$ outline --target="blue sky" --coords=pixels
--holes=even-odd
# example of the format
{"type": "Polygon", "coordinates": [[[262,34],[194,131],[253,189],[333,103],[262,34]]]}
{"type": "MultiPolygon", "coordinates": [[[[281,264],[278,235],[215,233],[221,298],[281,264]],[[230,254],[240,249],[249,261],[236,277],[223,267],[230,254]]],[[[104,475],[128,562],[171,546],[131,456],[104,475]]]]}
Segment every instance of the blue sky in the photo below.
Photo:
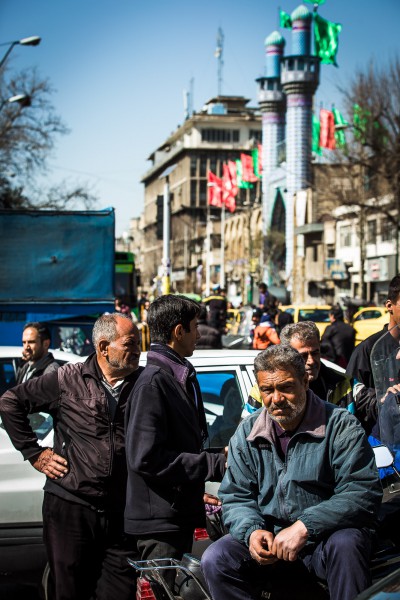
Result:
{"type": "MultiPolygon", "coordinates": [[[[41,76],[50,80],[56,91],[52,99],[57,112],[71,129],[71,133],[61,138],[51,159],[47,181],[54,182],[66,179],[73,183],[87,182],[99,198],[98,207],[115,206],[118,236],[127,228],[130,217],[138,216],[143,209],[143,187],[139,180],[148,167],[147,157],[183,120],[183,90],[188,89],[190,78],[194,79],[193,107],[198,110],[209,99],[217,94],[217,61],[214,56],[218,27],[222,28],[224,35],[224,63],[222,93],[229,95],[245,95],[255,107],[257,100],[257,86],[254,80],[264,73],[264,40],[278,25],[278,6],[290,13],[300,4],[299,0],[204,0],[200,2],[172,0],[0,0],[0,43],[35,35],[42,36],[42,44],[36,48],[16,46],[11,55],[10,70],[36,66],[41,76]]],[[[327,0],[318,11],[322,17],[342,24],[338,57],[339,68],[323,65],[316,101],[329,109],[332,102],[340,109],[340,96],[335,86],[345,86],[355,69],[364,67],[370,59],[382,65],[400,50],[398,27],[400,20],[400,0],[327,0]]],[[[290,52],[290,31],[282,30],[287,42],[286,52],[290,52]]]]}

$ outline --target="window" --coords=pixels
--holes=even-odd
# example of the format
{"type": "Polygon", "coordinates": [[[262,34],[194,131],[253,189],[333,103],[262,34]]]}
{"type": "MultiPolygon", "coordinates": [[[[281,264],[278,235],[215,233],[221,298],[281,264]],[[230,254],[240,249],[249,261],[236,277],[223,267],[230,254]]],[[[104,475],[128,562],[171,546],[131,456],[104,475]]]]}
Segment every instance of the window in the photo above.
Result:
{"type": "Polygon", "coordinates": [[[375,220],[369,220],[367,223],[367,243],[371,244],[375,244],[376,243],[377,231],[377,221],[375,220]]]}
{"type": "Polygon", "coordinates": [[[351,246],[352,237],[351,232],[351,225],[344,225],[340,227],[340,246],[343,247],[347,247],[351,246]]]}
{"type": "Polygon", "coordinates": [[[256,130],[250,129],[249,132],[249,139],[254,139],[256,142],[261,143],[262,139],[262,131],[260,130],[256,130]]]}
{"type": "Polygon", "coordinates": [[[197,157],[193,156],[192,156],[190,160],[190,173],[191,177],[195,177],[197,174],[197,157]]]}
{"type": "Polygon", "coordinates": [[[202,141],[205,142],[226,143],[239,142],[240,132],[239,130],[219,129],[202,129],[201,131],[202,141]]]}
{"type": "Polygon", "coordinates": [[[227,445],[236,428],[240,421],[243,407],[243,400],[239,385],[235,371],[226,369],[228,370],[220,371],[197,372],[197,376],[202,394],[208,427],[210,447],[223,447],[227,445]]]}
{"type": "Polygon", "coordinates": [[[393,223],[390,219],[386,217],[381,223],[381,240],[384,241],[393,241],[397,238],[396,237],[395,227],[393,223]]]}
{"type": "Polygon", "coordinates": [[[15,377],[16,361],[12,359],[2,359],[0,362],[0,395],[1,395],[10,388],[15,385],[15,377]]]}

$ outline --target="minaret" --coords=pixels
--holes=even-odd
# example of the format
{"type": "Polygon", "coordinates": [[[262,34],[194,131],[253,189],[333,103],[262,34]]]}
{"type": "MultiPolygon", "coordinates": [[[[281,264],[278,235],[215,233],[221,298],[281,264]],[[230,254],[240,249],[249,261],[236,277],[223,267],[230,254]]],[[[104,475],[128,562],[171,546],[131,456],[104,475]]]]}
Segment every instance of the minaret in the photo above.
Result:
{"type": "MultiPolygon", "coordinates": [[[[284,51],[285,41],[278,31],[274,31],[265,39],[266,60],[265,77],[258,78],[259,90],[258,98],[262,116],[262,138],[263,160],[262,191],[262,217],[264,246],[266,243],[272,208],[270,197],[270,181],[271,175],[278,165],[278,154],[285,137],[285,121],[286,99],[280,83],[281,59],[284,51]]],[[[264,269],[263,279],[270,283],[270,270],[268,264],[265,264],[264,269]]]]}
{"type": "Polygon", "coordinates": [[[292,55],[284,57],[281,62],[281,83],[287,98],[286,131],[286,165],[287,177],[286,184],[287,190],[286,201],[286,275],[289,282],[288,288],[291,289],[291,280],[294,258],[294,194],[311,186],[312,128],[312,119],[313,97],[319,83],[319,58],[311,55],[311,35],[312,15],[305,6],[300,6],[291,14],[292,24],[292,55]]]}

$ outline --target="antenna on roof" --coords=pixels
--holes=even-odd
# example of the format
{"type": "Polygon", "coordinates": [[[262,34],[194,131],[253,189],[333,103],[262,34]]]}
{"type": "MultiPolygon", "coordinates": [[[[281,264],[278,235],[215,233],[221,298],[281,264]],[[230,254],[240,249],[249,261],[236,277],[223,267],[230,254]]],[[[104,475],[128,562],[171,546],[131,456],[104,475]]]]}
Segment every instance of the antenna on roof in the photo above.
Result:
{"type": "Polygon", "coordinates": [[[223,78],[222,74],[224,62],[223,61],[223,46],[224,38],[223,31],[219,27],[217,35],[217,46],[214,55],[218,60],[218,96],[222,96],[222,82],[223,78]]]}

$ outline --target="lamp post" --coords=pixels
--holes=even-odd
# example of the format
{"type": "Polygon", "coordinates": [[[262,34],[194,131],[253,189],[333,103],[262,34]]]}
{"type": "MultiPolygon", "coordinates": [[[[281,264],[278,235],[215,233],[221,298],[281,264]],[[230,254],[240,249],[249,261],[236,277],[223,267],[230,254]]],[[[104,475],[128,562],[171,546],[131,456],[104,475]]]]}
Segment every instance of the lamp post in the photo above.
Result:
{"type": "Polygon", "coordinates": [[[31,98],[29,95],[25,94],[19,94],[11,97],[7,99],[2,101],[0,105],[0,111],[8,104],[13,103],[17,103],[21,105],[22,107],[26,107],[31,105],[31,98]]]}
{"type": "Polygon", "coordinates": [[[1,43],[0,46],[10,45],[4,56],[0,62],[0,70],[2,66],[3,66],[11,52],[16,45],[31,46],[35,46],[39,45],[41,41],[41,37],[37,36],[30,36],[22,39],[10,42],[1,43]]]}
{"type": "Polygon", "coordinates": [[[162,294],[165,295],[169,294],[171,289],[171,270],[170,247],[170,216],[171,212],[170,199],[170,193],[169,176],[175,169],[177,165],[176,164],[169,167],[160,175],[159,179],[165,178],[164,184],[163,205],[163,246],[162,269],[162,294]]]}

